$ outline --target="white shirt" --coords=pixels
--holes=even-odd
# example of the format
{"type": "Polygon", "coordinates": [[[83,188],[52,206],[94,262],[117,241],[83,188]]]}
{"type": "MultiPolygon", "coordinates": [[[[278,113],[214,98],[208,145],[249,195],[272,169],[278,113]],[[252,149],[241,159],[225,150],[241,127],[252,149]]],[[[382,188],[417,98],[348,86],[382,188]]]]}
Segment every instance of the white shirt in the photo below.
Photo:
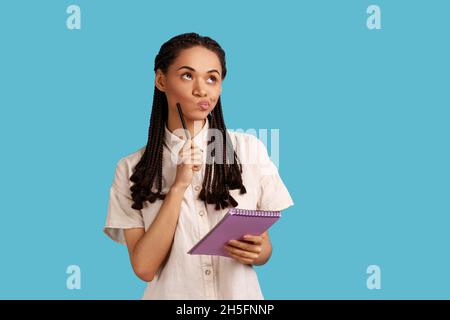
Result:
{"type": "MultiPolygon", "coordinates": [[[[185,192],[182,202],[172,247],[168,257],[145,290],[142,299],[247,299],[251,300],[264,299],[254,267],[250,265],[243,264],[229,257],[202,255],[191,255],[187,253],[209,230],[217,224],[229,209],[215,210],[215,204],[206,204],[197,198],[201,188],[206,167],[202,164],[202,170],[194,173],[192,182],[185,192]]],[[[228,130],[232,143],[242,165],[242,177],[247,193],[240,196],[238,188],[229,192],[238,203],[238,208],[269,210],[282,210],[295,204],[279,175],[276,167],[270,159],[265,146],[258,138],[250,134],[235,132],[228,130]]],[[[105,225],[103,230],[111,239],[126,245],[123,229],[140,227],[148,229],[160,209],[163,200],[158,200],[151,204],[147,201],[143,203],[143,209],[139,210],[131,208],[132,203],[129,177],[133,174],[133,169],[143,154],[145,146],[137,151],[122,158],[117,163],[114,180],[111,186],[108,211],[105,225]]],[[[163,150],[163,193],[167,192],[175,180],[176,170],[176,157],[184,142],[165,127],[165,140],[163,150]]],[[[209,124],[207,120],[204,126],[193,139],[203,153],[204,164],[206,161],[206,149],[209,124]]]]}

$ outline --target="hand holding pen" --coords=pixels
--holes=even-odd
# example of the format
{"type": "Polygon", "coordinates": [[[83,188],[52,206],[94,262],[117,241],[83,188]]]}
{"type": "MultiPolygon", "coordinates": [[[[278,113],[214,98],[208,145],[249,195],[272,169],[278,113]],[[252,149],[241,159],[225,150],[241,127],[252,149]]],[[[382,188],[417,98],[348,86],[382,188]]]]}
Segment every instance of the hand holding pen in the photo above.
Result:
{"type": "Polygon", "coordinates": [[[194,171],[198,171],[201,169],[202,161],[202,154],[198,146],[194,142],[190,135],[189,131],[186,126],[181,107],[179,103],[177,103],[177,107],[184,130],[185,131],[186,141],[179,153],[180,160],[177,167],[177,171],[175,180],[174,184],[186,188],[191,184],[193,176],[194,171]]]}

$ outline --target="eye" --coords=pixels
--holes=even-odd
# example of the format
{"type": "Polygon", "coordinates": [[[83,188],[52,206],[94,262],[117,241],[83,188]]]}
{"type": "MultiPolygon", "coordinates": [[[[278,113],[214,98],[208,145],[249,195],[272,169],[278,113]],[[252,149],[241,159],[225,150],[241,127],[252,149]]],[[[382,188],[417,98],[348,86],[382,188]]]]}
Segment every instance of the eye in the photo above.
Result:
{"type": "Polygon", "coordinates": [[[190,73],[187,72],[187,73],[182,74],[182,78],[186,75],[190,75],[188,76],[192,77],[190,73]]]}
{"type": "Polygon", "coordinates": [[[212,76],[208,79],[213,79],[213,82],[217,82],[217,78],[214,76],[212,76]]]}
{"type": "MultiPolygon", "coordinates": [[[[192,79],[192,77],[191,73],[188,72],[184,73],[180,76],[185,79],[190,80],[192,79]],[[189,77],[190,78],[186,78],[185,76],[189,77]]],[[[213,80],[212,83],[216,83],[217,82],[217,78],[214,76],[210,76],[208,79],[208,80],[211,79],[213,80]]]]}

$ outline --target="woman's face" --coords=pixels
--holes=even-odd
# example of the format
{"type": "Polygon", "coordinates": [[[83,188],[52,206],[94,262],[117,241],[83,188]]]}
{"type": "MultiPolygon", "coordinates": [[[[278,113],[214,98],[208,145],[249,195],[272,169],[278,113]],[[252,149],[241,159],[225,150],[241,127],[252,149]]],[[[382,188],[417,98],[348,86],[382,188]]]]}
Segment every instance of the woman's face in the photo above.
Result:
{"type": "Polygon", "coordinates": [[[219,98],[222,88],[222,71],[220,61],[216,53],[200,46],[196,46],[191,48],[182,50],[179,55],[169,67],[166,75],[158,69],[155,78],[155,84],[159,90],[165,92],[168,102],[169,110],[169,114],[177,114],[176,102],[180,102],[185,118],[192,121],[205,119],[209,113],[213,110],[219,98]],[[198,105],[202,102],[207,102],[206,106],[198,105]]]}

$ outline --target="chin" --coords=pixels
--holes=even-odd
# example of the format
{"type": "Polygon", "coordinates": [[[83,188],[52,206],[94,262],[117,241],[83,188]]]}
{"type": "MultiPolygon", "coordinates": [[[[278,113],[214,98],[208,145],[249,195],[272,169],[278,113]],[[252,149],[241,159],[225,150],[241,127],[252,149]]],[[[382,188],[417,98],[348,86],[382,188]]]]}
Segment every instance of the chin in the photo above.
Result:
{"type": "Polygon", "coordinates": [[[202,120],[206,119],[209,113],[209,111],[205,111],[199,110],[198,111],[190,112],[188,116],[190,120],[194,121],[198,120],[202,120]]]}

